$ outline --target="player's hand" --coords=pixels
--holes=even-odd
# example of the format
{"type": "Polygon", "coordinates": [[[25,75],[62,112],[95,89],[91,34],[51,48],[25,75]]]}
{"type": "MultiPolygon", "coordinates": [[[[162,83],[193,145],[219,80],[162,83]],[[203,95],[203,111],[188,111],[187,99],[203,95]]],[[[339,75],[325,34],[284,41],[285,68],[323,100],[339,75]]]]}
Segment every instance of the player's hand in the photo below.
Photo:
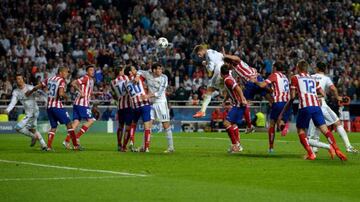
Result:
{"type": "Polygon", "coordinates": [[[277,120],[277,125],[280,126],[282,121],[282,114],[280,114],[277,120]]]}
{"type": "Polygon", "coordinates": [[[250,83],[251,82],[255,83],[257,80],[257,79],[253,77],[250,79],[250,83]]]}
{"type": "Polygon", "coordinates": [[[81,90],[80,95],[80,97],[83,98],[85,97],[84,91],[83,93],[81,90]]]}
{"type": "Polygon", "coordinates": [[[142,96],[141,94],[141,98],[144,100],[149,99],[151,97],[147,94],[143,94],[142,96]]]}
{"type": "Polygon", "coordinates": [[[224,57],[225,57],[226,54],[225,49],[226,48],[222,47],[222,51],[221,51],[224,57]]]}
{"type": "Polygon", "coordinates": [[[205,66],[207,65],[207,63],[204,59],[204,61],[202,61],[202,65],[205,66]]]}
{"type": "Polygon", "coordinates": [[[339,96],[337,98],[338,101],[342,102],[343,101],[343,97],[339,96]]]}
{"type": "Polygon", "coordinates": [[[25,94],[26,97],[30,96],[32,94],[31,89],[29,92],[28,90],[25,94]]]}
{"type": "Polygon", "coordinates": [[[140,76],[138,75],[136,75],[134,79],[133,78],[133,82],[136,84],[139,83],[140,79],[140,76]]]}

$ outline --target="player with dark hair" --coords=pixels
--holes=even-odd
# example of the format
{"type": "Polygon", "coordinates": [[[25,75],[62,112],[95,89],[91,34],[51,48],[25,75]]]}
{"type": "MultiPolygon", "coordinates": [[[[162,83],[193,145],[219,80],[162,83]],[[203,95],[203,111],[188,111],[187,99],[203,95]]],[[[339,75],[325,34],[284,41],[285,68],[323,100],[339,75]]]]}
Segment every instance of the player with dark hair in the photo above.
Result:
{"type": "Polygon", "coordinates": [[[39,108],[35,99],[36,95],[34,94],[30,96],[25,96],[26,92],[31,90],[35,87],[25,83],[23,75],[18,73],[16,76],[16,80],[17,88],[13,90],[12,95],[11,101],[8,106],[3,113],[9,114],[16,105],[19,100],[24,107],[25,113],[25,117],[20,121],[16,124],[15,128],[17,132],[21,133],[31,138],[31,142],[30,146],[33,147],[38,139],[40,143],[42,150],[46,150],[47,146],[42,136],[36,128],[37,126],[37,119],[39,115],[39,108]]]}
{"type": "Polygon", "coordinates": [[[165,131],[167,136],[168,146],[167,150],[165,150],[165,153],[171,153],[175,151],[174,149],[173,138],[172,132],[170,124],[170,117],[169,108],[167,102],[166,93],[166,89],[168,85],[168,77],[162,73],[162,66],[158,63],[154,63],[151,67],[151,71],[145,71],[141,70],[137,71],[138,76],[143,76],[149,89],[149,92],[153,95],[150,100],[152,104],[151,113],[151,121],[158,121],[162,123],[163,128],[165,131]]]}
{"type": "MultiPolygon", "coordinates": [[[[271,107],[270,120],[270,127],[268,128],[269,146],[269,152],[271,153],[273,152],[275,135],[275,127],[278,117],[285,105],[290,99],[290,94],[289,83],[288,78],[284,75],[283,70],[284,72],[284,66],[280,62],[276,62],[273,66],[273,73],[269,75],[269,76],[265,81],[261,82],[257,81],[254,77],[252,80],[255,84],[262,88],[266,88],[270,84],[274,93],[272,94],[274,102],[271,107]]],[[[281,126],[286,124],[291,114],[290,107],[283,115],[281,126]]],[[[281,130],[284,131],[285,129],[281,130]]]]}
{"type": "Polygon", "coordinates": [[[225,64],[221,66],[221,75],[224,80],[224,84],[226,91],[227,89],[227,94],[224,100],[224,104],[230,97],[233,105],[231,109],[228,113],[224,122],[224,125],[231,141],[231,146],[229,152],[234,153],[242,150],[240,143],[239,129],[236,123],[239,123],[242,119],[246,108],[247,102],[244,96],[240,86],[238,85],[236,81],[231,75],[229,71],[231,67],[225,64]]]}
{"type": "Polygon", "coordinates": [[[81,150],[81,147],[77,143],[75,132],[72,126],[72,123],[69,117],[68,113],[63,107],[61,99],[67,99],[66,92],[65,94],[66,83],[65,79],[69,76],[69,69],[66,67],[60,67],[57,75],[46,79],[36,86],[30,91],[26,92],[26,96],[29,96],[33,93],[39,89],[44,88],[48,88],[48,93],[47,112],[50,123],[51,128],[48,133],[48,142],[47,146],[49,151],[53,150],[52,145],[53,140],[57,129],[58,123],[66,125],[67,131],[70,136],[75,150],[81,150]]]}
{"type": "Polygon", "coordinates": [[[136,123],[133,123],[133,111],[131,107],[130,97],[126,89],[126,84],[129,80],[128,76],[123,73],[125,68],[121,66],[118,72],[117,76],[111,83],[112,88],[115,93],[115,97],[117,98],[118,114],[118,123],[119,125],[117,131],[117,135],[118,151],[122,151],[124,152],[128,149],[126,148],[127,144],[130,139],[130,150],[134,152],[136,151],[134,144],[134,135],[136,128],[136,123]],[[124,135],[125,132],[125,137],[124,135]]]}
{"type": "MultiPolygon", "coordinates": [[[[320,103],[316,91],[318,91],[323,94],[324,93],[320,86],[318,86],[315,79],[308,74],[307,70],[309,65],[305,60],[302,60],[297,63],[296,69],[297,67],[298,74],[291,77],[291,86],[290,93],[291,97],[283,109],[278,118],[278,124],[282,120],[284,114],[292,104],[295,98],[298,97],[299,99],[299,110],[297,118],[296,125],[300,141],[303,146],[307,152],[305,159],[311,160],[315,160],[316,156],[313,152],[309,144],[306,134],[306,130],[308,129],[310,121],[311,119],[313,121],[315,126],[324,134],[331,146],[337,156],[342,160],[347,160],[346,156],[342,153],[337,145],[333,134],[329,131],[327,127],[320,107],[320,103]]],[[[331,157],[333,158],[334,154],[330,152],[331,157]]]]}
{"type": "Polygon", "coordinates": [[[125,68],[124,73],[129,77],[129,81],[126,82],[126,89],[130,97],[131,105],[133,109],[133,121],[137,123],[140,117],[141,117],[144,123],[144,138],[143,145],[140,149],[140,152],[149,152],[150,145],[151,131],[152,124],[151,117],[151,107],[150,98],[155,95],[151,93],[148,94],[145,89],[145,78],[141,76],[137,78],[137,68],[134,66],[129,66],[125,68]]]}
{"type": "MultiPolygon", "coordinates": [[[[71,84],[79,93],[74,102],[73,109],[73,129],[76,130],[79,125],[81,120],[86,120],[79,131],[76,135],[77,140],[80,145],[80,137],[92,126],[96,119],[93,117],[90,106],[90,102],[91,96],[93,92],[94,82],[94,77],[95,69],[94,65],[88,65],[86,68],[86,75],[85,75],[78,79],[73,81],[71,84]]],[[[63,143],[65,148],[69,149],[70,136],[69,133],[63,143]]]]}
{"type": "MultiPolygon", "coordinates": [[[[337,131],[344,143],[346,148],[346,151],[350,153],[358,153],[358,150],[353,147],[350,142],[347,134],[344,128],[335,112],[328,106],[325,99],[326,97],[319,95],[320,100],[321,104],[321,109],[327,126],[334,125],[337,131]]],[[[339,96],[337,89],[329,77],[325,75],[326,68],[326,64],[322,62],[318,62],[316,66],[316,74],[312,75],[319,84],[324,91],[330,91],[333,93],[337,100],[342,101],[343,97],[339,96]]],[[[317,152],[317,147],[328,149],[330,149],[330,145],[320,142],[319,132],[315,127],[311,120],[307,133],[309,138],[309,142],[312,147],[314,152],[317,152]]]]}
{"type": "MultiPolygon", "coordinates": [[[[224,60],[225,64],[228,64],[230,68],[236,72],[240,77],[241,78],[243,83],[244,83],[244,91],[243,91],[245,98],[249,101],[253,100],[255,95],[260,95],[265,97],[271,104],[273,101],[271,97],[268,93],[269,89],[261,88],[252,82],[253,81],[263,82],[264,80],[260,74],[258,73],[256,69],[251,67],[237,56],[236,55],[232,55],[226,54],[224,48],[223,50],[224,60]]],[[[244,117],[246,121],[247,125],[246,133],[254,132],[255,128],[251,122],[250,110],[249,106],[246,106],[245,114],[244,117]]]]}

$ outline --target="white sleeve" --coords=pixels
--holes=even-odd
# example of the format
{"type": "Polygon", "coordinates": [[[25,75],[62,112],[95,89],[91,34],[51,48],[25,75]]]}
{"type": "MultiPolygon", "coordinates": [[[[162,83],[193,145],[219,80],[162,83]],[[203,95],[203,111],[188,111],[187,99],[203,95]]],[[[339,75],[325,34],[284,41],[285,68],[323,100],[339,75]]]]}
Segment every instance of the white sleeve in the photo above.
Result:
{"type": "Polygon", "coordinates": [[[8,106],[6,109],[6,112],[9,113],[15,106],[18,100],[17,98],[17,94],[16,91],[13,91],[13,92],[10,104],[8,106]]]}
{"type": "Polygon", "coordinates": [[[137,75],[143,76],[146,80],[147,79],[150,77],[150,72],[149,71],[139,70],[137,71],[137,75]]]}
{"type": "Polygon", "coordinates": [[[210,71],[214,71],[217,65],[221,64],[223,60],[223,55],[219,52],[213,50],[209,50],[211,51],[208,51],[208,62],[207,69],[210,71]]]}
{"type": "Polygon", "coordinates": [[[160,97],[165,91],[168,85],[168,79],[166,75],[162,75],[161,80],[160,87],[158,91],[159,92],[156,92],[154,93],[155,97],[160,97]]]}
{"type": "Polygon", "coordinates": [[[329,88],[333,85],[334,85],[332,81],[329,77],[327,77],[327,81],[326,84],[327,88],[329,88]]]}

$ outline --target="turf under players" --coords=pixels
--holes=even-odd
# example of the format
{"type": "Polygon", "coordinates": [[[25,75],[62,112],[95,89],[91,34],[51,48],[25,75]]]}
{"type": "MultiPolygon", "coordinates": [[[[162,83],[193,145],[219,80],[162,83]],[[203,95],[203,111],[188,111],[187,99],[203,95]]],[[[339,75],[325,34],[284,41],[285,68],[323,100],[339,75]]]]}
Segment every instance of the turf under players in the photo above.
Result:
{"type": "MultiPolygon", "coordinates": [[[[274,102],[271,106],[270,121],[270,127],[268,128],[269,146],[269,152],[272,153],[274,148],[275,130],[275,126],[279,115],[287,102],[289,101],[290,97],[289,81],[287,77],[283,73],[284,67],[281,63],[277,62],[273,65],[273,73],[269,75],[269,76],[264,82],[259,82],[255,79],[251,79],[254,83],[262,88],[266,88],[269,85],[271,85],[273,90],[273,94],[272,94],[274,102]]],[[[284,125],[288,120],[291,114],[290,107],[282,116],[282,123],[279,125],[284,125]]]]}
{"type": "Polygon", "coordinates": [[[26,92],[26,96],[30,96],[33,93],[39,89],[43,88],[47,88],[48,92],[47,112],[50,123],[51,128],[48,133],[48,141],[47,146],[49,151],[53,150],[52,145],[53,140],[57,129],[58,123],[66,125],[67,131],[70,136],[75,150],[79,150],[82,149],[78,146],[75,133],[70,119],[67,111],[63,107],[61,99],[67,99],[66,92],[65,94],[66,83],[65,79],[69,76],[69,69],[66,67],[59,67],[57,75],[46,79],[32,89],[30,91],[26,92]]]}
{"type": "Polygon", "coordinates": [[[320,107],[320,103],[317,96],[317,90],[323,93],[320,86],[317,85],[316,80],[307,73],[308,65],[306,61],[302,60],[297,63],[297,68],[298,74],[291,77],[290,99],[285,106],[279,116],[278,121],[280,122],[285,112],[292,104],[297,95],[299,98],[299,110],[296,124],[297,130],[301,143],[307,152],[305,159],[314,160],[316,157],[311,148],[308,142],[307,137],[305,133],[306,129],[308,129],[310,120],[313,120],[315,126],[321,130],[321,131],[326,137],[331,146],[330,154],[333,159],[334,155],[332,151],[342,160],[347,160],[346,156],[341,152],[337,145],[333,134],[329,131],[327,127],[320,107]]]}
{"type": "Polygon", "coordinates": [[[241,122],[246,108],[247,103],[246,99],[243,94],[241,87],[237,83],[235,79],[233,78],[229,72],[230,66],[225,64],[221,68],[221,75],[224,80],[224,84],[226,91],[227,89],[227,94],[224,100],[225,103],[228,98],[231,98],[233,105],[231,109],[228,113],[224,122],[225,127],[232,144],[230,148],[230,153],[234,153],[243,150],[240,144],[239,127],[235,124],[241,122]]]}
{"type": "Polygon", "coordinates": [[[133,111],[131,107],[130,97],[126,89],[126,83],[129,82],[129,77],[124,74],[124,67],[120,67],[118,75],[111,83],[117,99],[118,105],[118,123],[119,125],[117,131],[117,137],[118,151],[126,152],[127,148],[127,144],[130,138],[130,151],[136,151],[134,144],[134,135],[136,127],[136,123],[132,123],[133,121],[133,111]],[[125,136],[123,135],[125,131],[125,136]]]}
{"type": "Polygon", "coordinates": [[[166,75],[162,73],[162,66],[158,63],[154,63],[151,68],[151,72],[149,71],[143,71],[139,70],[138,73],[141,76],[145,77],[147,86],[148,86],[149,90],[153,96],[151,98],[152,107],[151,112],[151,120],[161,122],[163,127],[167,135],[168,147],[165,153],[170,153],[174,152],[173,136],[170,124],[170,116],[169,109],[167,103],[166,93],[166,89],[168,85],[168,79],[166,75]]]}
{"type": "Polygon", "coordinates": [[[42,150],[46,150],[47,146],[41,134],[36,130],[37,124],[37,119],[39,115],[39,108],[35,99],[35,94],[28,96],[25,95],[26,92],[32,90],[34,86],[26,84],[22,75],[17,73],[16,80],[17,88],[12,92],[12,96],[11,101],[7,108],[5,110],[6,115],[14,108],[19,100],[24,107],[26,117],[19,122],[15,126],[16,131],[25,135],[31,138],[31,142],[30,146],[35,146],[37,139],[40,142],[42,150]]]}
{"type": "MultiPolygon", "coordinates": [[[[321,105],[321,109],[325,119],[326,125],[329,126],[334,125],[336,128],[336,130],[342,139],[346,147],[346,151],[352,153],[358,153],[358,151],[352,146],[350,142],[347,134],[338,117],[334,111],[328,106],[326,102],[325,97],[321,96],[320,99],[321,105]]],[[[324,74],[326,67],[325,63],[319,62],[316,67],[316,74],[312,75],[326,93],[328,91],[334,92],[333,93],[338,100],[342,100],[342,97],[338,93],[337,89],[334,85],[330,78],[324,74]]],[[[314,152],[317,152],[317,147],[329,149],[331,145],[320,142],[319,139],[320,139],[318,129],[317,131],[312,121],[310,123],[308,132],[309,142],[312,147],[314,152]]]]}
{"type": "MultiPolygon", "coordinates": [[[[88,65],[86,68],[86,74],[80,78],[74,81],[70,84],[75,88],[75,90],[79,93],[74,102],[73,109],[73,129],[76,130],[79,125],[81,120],[86,120],[79,131],[76,135],[77,140],[80,145],[80,138],[93,124],[95,120],[92,114],[90,107],[90,102],[91,96],[93,92],[94,82],[94,75],[95,69],[93,65],[88,65]]],[[[70,145],[70,136],[69,133],[63,143],[64,147],[68,149],[70,145]]]]}
{"type": "Polygon", "coordinates": [[[152,124],[150,112],[151,112],[151,106],[149,98],[153,96],[147,93],[144,86],[145,78],[141,76],[136,78],[137,72],[137,68],[133,66],[129,66],[124,69],[124,74],[128,76],[130,80],[126,84],[126,89],[130,97],[131,103],[133,110],[133,122],[137,122],[141,116],[144,126],[144,138],[143,145],[140,149],[140,152],[149,152],[151,134],[151,130],[152,124]]]}

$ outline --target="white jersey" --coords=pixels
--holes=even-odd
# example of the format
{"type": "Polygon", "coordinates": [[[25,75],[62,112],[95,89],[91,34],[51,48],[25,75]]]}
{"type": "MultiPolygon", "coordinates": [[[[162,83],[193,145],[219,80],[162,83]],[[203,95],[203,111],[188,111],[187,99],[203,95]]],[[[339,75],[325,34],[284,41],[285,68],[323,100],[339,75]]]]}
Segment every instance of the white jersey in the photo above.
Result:
{"type": "MultiPolygon", "coordinates": [[[[315,73],[317,74],[313,74],[312,76],[316,81],[320,87],[321,87],[323,91],[327,92],[330,88],[330,87],[334,85],[331,79],[327,76],[323,74],[315,73]]],[[[323,104],[324,102],[325,104],[325,98],[321,97],[323,98],[320,98],[323,104]]]]}
{"type": "Polygon", "coordinates": [[[219,74],[220,72],[221,67],[224,63],[223,58],[223,54],[214,50],[210,49],[208,49],[206,55],[206,61],[207,63],[206,68],[208,72],[208,73],[219,74]]]}
{"type": "Polygon", "coordinates": [[[146,81],[146,83],[150,92],[154,93],[154,97],[151,98],[151,102],[154,103],[165,103],[167,102],[166,93],[166,89],[168,85],[168,77],[164,74],[158,77],[154,77],[153,73],[149,71],[138,70],[138,74],[144,77],[146,81]]]}
{"type": "Polygon", "coordinates": [[[11,101],[9,105],[6,109],[6,110],[8,113],[14,108],[19,100],[24,107],[25,113],[27,115],[31,115],[37,113],[38,113],[39,109],[35,99],[36,94],[33,94],[28,97],[24,94],[28,91],[32,90],[34,87],[35,86],[25,84],[25,87],[22,89],[17,88],[12,92],[12,96],[11,101]]]}

